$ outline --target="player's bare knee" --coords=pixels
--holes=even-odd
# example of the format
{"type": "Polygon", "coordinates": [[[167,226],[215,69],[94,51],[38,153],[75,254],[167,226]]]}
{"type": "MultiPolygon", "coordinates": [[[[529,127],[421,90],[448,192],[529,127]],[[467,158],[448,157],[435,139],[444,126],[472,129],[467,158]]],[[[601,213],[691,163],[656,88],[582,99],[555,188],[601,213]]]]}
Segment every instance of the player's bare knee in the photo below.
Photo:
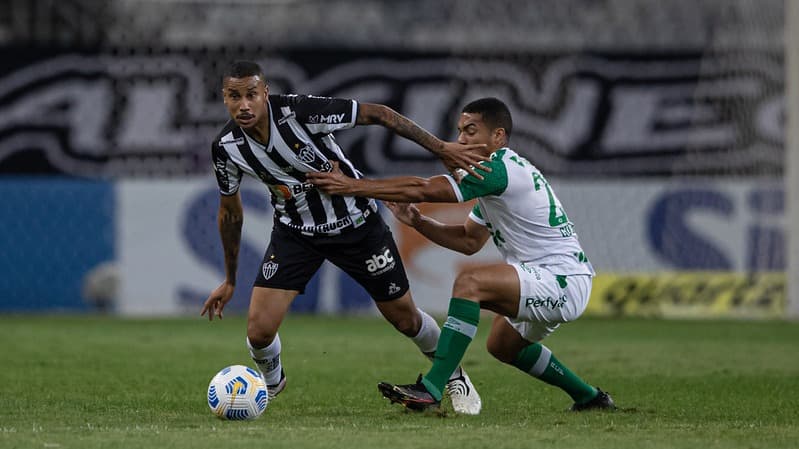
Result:
{"type": "Polygon", "coordinates": [[[265,326],[263,324],[253,320],[249,320],[247,328],[247,337],[251,345],[256,348],[262,348],[267,346],[272,343],[277,333],[277,329],[271,329],[271,327],[265,326]]]}
{"type": "Polygon", "coordinates": [[[511,364],[515,359],[515,354],[512,354],[505,345],[502,344],[499,340],[495,339],[489,338],[486,343],[486,348],[489,353],[495,358],[501,362],[511,364]]]}
{"type": "Polygon", "coordinates": [[[401,316],[393,316],[388,318],[389,322],[401,333],[409,337],[413,337],[418,333],[421,323],[418,313],[408,313],[401,316]]]}
{"type": "Polygon", "coordinates": [[[422,321],[421,316],[415,305],[410,297],[410,293],[408,293],[400,298],[388,301],[380,301],[376,303],[379,310],[385,318],[396,330],[405,335],[411,337],[415,336],[418,332],[421,326],[422,321]]]}
{"type": "Polygon", "coordinates": [[[453,285],[453,297],[467,299],[477,301],[481,300],[481,287],[480,275],[477,271],[471,270],[466,270],[459,273],[453,285]]]}
{"type": "Polygon", "coordinates": [[[274,335],[270,337],[263,333],[251,333],[248,329],[248,338],[250,345],[254,348],[264,348],[271,344],[274,339],[274,335]]]}

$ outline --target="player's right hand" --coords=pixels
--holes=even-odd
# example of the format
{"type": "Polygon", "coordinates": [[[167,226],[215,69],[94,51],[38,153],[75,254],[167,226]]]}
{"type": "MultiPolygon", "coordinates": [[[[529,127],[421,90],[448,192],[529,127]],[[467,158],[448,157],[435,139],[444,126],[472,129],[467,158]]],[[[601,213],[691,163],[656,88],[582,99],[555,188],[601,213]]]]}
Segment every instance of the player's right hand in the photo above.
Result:
{"type": "Polygon", "coordinates": [[[409,226],[414,227],[421,219],[421,213],[415,205],[410,203],[401,203],[386,201],[383,202],[399,221],[409,226]]]}
{"type": "MultiPolygon", "coordinates": [[[[483,154],[486,149],[486,144],[462,144],[458,142],[444,142],[443,148],[437,154],[449,172],[454,173],[460,168],[480,180],[484,179],[483,175],[477,172],[474,167],[479,165],[484,161],[490,161],[490,157],[483,154]]],[[[487,172],[492,171],[490,167],[481,165],[481,169],[487,172]]],[[[461,178],[455,178],[459,182],[461,178]]]]}
{"type": "Polygon", "coordinates": [[[227,282],[223,282],[211,293],[205,302],[201,312],[201,316],[204,316],[207,312],[209,321],[212,321],[215,315],[220,319],[224,318],[222,312],[225,306],[231,299],[233,295],[235,287],[234,285],[227,282]]]}

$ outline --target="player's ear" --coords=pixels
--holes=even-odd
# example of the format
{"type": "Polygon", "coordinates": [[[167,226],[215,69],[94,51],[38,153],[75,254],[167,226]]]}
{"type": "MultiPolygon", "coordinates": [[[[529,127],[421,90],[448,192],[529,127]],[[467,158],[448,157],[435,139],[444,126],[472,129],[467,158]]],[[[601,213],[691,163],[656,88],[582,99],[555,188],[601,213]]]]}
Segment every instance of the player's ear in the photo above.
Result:
{"type": "Polygon", "coordinates": [[[499,127],[495,129],[492,134],[494,147],[499,148],[504,147],[507,141],[507,136],[504,128],[499,127]]]}

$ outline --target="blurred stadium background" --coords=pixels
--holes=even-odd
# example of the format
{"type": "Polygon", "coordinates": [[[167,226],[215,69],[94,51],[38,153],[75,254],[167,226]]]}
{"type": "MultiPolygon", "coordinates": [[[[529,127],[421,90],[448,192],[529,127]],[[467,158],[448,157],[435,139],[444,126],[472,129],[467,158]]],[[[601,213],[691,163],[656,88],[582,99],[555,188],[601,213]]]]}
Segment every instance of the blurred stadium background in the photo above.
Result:
{"type": "MultiPolygon", "coordinates": [[[[590,313],[668,317],[782,317],[799,315],[797,261],[798,205],[799,124],[786,113],[797,108],[796,6],[781,0],[494,0],[383,1],[371,0],[108,0],[8,0],[0,10],[0,287],[0,312],[104,312],[125,315],[176,315],[197,313],[206,295],[223,278],[222,257],[215,221],[218,197],[210,165],[210,141],[227,118],[220,96],[220,71],[232,59],[256,59],[264,65],[273,91],[348,97],[388,104],[443,138],[452,139],[459,107],[478,96],[495,95],[510,104],[516,122],[512,146],[529,157],[549,177],[574,222],[586,251],[598,271],[590,313]]],[[[469,259],[432,246],[408,229],[394,224],[418,303],[432,312],[444,312],[457,267],[498,259],[492,247],[469,259]]],[[[337,138],[369,175],[433,175],[442,169],[427,153],[375,126],[338,133],[337,138]]],[[[245,221],[238,290],[231,309],[242,311],[271,227],[271,212],[264,188],[251,179],[244,183],[245,221]]],[[[296,312],[369,314],[374,307],[359,287],[333,267],[325,266],[293,308],[296,312]]],[[[461,221],[468,207],[436,205],[425,209],[441,220],[461,221]]]]}

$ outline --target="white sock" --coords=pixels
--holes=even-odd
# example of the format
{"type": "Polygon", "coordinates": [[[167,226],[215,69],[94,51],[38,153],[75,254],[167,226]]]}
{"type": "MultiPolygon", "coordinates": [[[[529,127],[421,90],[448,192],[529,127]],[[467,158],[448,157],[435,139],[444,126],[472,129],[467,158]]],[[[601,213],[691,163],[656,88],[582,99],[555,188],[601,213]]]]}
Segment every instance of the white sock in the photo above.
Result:
{"type": "Polygon", "coordinates": [[[421,324],[420,329],[416,336],[410,338],[417,346],[425,356],[432,360],[432,358],[436,350],[441,331],[435,320],[425,312],[417,308],[417,310],[421,316],[421,324]]]}
{"type": "MultiPolygon", "coordinates": [[[[422,323],[419,331],[416,336],[412,337],[411,339],[426,357],[432,361],[435,353],[440,336],[441,330],[435,320],[428,314],[422,310],[417,308],[422,318],[422,323]]],[[[451,379],[461,376],[461,368],[460,366],[454,370],[450,378],[451,379]]]]}
{"type": "Polygon", "coordinates": [[[247,344],[251,356],[264,378],[266,385],[275,385],[280,381],[282,365],[280,360],[281,344],[279,335],[276,335],[272,343],[263,348],[254,348],[247,337],[247,344]]]}

